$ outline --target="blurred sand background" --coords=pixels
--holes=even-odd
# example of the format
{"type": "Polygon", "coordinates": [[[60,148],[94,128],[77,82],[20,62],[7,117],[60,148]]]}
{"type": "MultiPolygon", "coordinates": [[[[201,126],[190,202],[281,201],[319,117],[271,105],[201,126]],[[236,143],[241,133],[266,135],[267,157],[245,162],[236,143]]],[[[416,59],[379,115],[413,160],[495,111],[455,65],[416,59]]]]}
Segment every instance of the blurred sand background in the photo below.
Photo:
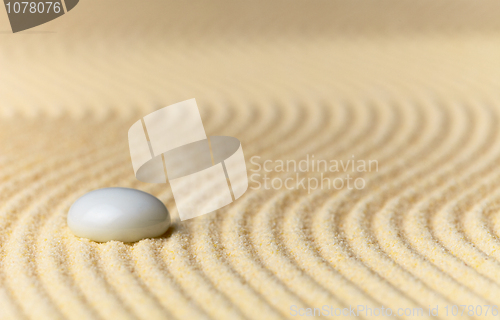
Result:
{"type": "MultiPolygon", "coordinates": [[[[474,318],[445,316],[444,306],[500,304],[500,130],[500,3],[495,1],[348,1],[82,1],[67,15],[35,28],[12,35],[5,11],[0,9],[0,319],[291,319],[290,307],[354,306],[412,308],[440,305],[440,318],[474,318]],[[76,199],[92,189],[115,186],[138,188],[161,198],[175,217],[177,213],[169,186],[141,183],[134,178],[128,150],[127,131],[131,124],[152,111],[189,98],[196,98],[207,134],[233,136],[241,140],[249,170],[254,168],[249,158],[301,160],[308,154],[320,159],[376,159],[380,171],[360,174],[368,182],[364,190],[250,190],[234,204],[199,218],[177,223],[162,237],[129,244],[115,242],[100,244],[74,237],[66,226],[66,212],[76,199]]],[[[274,177],[285,177],[284,173],[270,173],[274,177]]]]}

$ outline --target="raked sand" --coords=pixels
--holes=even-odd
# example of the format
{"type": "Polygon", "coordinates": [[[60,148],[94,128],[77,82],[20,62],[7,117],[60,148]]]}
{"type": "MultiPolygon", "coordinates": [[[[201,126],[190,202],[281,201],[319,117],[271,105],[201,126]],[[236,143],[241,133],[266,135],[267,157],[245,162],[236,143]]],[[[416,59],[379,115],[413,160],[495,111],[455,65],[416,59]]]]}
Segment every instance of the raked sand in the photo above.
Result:
{"type": "MultiPolygon", "coordinates": [[[[0,274],[0,319],[293,319],[291,308],[364,306],[368,308],[424,308],[423,316],[401,316],[406,319],[428,319],[427,307],[439,307],[439,318],[459,319],[444,311],[454,305],[500,305],[500,26],[496,2],[476,4],[461,1],[445,4],[378,1],[373,3],[311,2],[246,3],[229,1],[201,2],[126,1],[83,1],[66,16],[29,31],[12,36],[4,11],[0,9],[0,274]],[[348,173],[367,182],[363,189],[256,189],[253,181],[245,195],[227,207],[195,219],[180,222],[169,185],[141,183],[135,179],[128,150],[127,131],[133,122],[156,109],[196,97],[207,134],[234,136],[241,140],[250,176],[257,167],[249,161],[303,160],[307,155],[328,160],[377,160],[378,171],[348,173]],[[94,189],[113,186],[136,188],[153,194],[165,203],[176,221],[166,235],[129,244],[119,242],[97,243],[75,237],[66,226],[67,210],[76,199],[94,189]]],[[[295,172],[258,172],[273,178],[295,177],[295,172]]],[[[331,179],[346,177],[343,171],[324,174],[331,179]]]]}

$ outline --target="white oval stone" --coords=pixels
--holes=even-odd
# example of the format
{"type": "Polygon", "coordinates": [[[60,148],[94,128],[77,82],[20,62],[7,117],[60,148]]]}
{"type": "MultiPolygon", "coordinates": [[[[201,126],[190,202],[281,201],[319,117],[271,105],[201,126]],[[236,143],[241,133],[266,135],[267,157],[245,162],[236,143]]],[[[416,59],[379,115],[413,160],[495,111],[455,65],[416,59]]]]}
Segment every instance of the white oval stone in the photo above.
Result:
{"type": "Polygon", "coordinates": [[[166,232],[170,225],[170,215],[164,204],[157,198],[147,193],[135,189],[114,187],[115,188],[105,188],[92,191],[79,198],[71,207],[68,214],[67,223],[72,232],[77,236],[100,242],[114,240],[126,242],[134,242],[145,238],[156,237],[166,232]]]}

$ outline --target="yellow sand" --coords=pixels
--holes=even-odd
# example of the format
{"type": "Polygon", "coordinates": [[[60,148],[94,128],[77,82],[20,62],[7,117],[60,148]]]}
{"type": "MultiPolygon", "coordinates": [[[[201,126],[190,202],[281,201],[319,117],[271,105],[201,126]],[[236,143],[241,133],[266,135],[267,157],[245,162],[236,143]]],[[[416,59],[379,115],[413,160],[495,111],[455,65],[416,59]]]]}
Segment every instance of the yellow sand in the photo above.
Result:
{"type": "MultiPolygon", "coordinates": [[[[0,319],[291,319],[290,308],[357,306],[401,308],[439,307],[440,318],[468,318],[445,316],[445,306],[500,304],[500,23],[498,2],[358,2],[288,1],[247,3],[222,0],[211,2],[105,0],[83,1],[67,15],[27,32],[11,35],[5,11],[0,8],[0,319]],[[79,197],[92,189],[115,186],[136,188],[153,194],[166,203],[174,218],[178,215],[169,185],[140,183],[134,177],[128,151],[127,130],[133,122],[156,109],[193,97],[197,99],[207,134],[233,136],[241,140],[249,169],[255,169],[249,158],[301,160],[308,154],[318,159],[377,159],[379,172],[358,173],[368,184],[363,190],[249,190],[241,199],[217,212],[174,225],[164,237],[127,244],[116,242],[100,244],[74,237],[66,226],[67,209],[79,197]]],[[[287,173],[274,173],[271,177],[286,177],[287,173]]],[[[328,174],[333,178],[345,175],[341,172],[328,174]]]]}

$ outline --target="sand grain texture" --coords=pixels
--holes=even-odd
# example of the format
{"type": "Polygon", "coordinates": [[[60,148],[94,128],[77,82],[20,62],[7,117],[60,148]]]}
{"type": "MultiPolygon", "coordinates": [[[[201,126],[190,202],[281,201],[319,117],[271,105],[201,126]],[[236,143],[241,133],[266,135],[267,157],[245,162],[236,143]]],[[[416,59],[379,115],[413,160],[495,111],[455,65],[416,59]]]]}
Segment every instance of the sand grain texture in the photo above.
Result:
{"type": "MultiPolygon", "coordinates": [[[[12,35],[4,11],[0,12],[0,319],[292,319],[290,307],[353,306],[415,308],[439,305],[440,318],[475,318],[445,316],[444,306],[500,304],[500,58],[500,27],[497,2],[471,3],[464,1],[442,3],[424,2],[276,2],[137,2],[127,1],[83,1],[67,15],[32,30],[12,35]],[[112,242],[99,244],[73,236],[66,225],[67,210],[77,198],[93,189],[115,186],[137,188],[161,198],[175,218],[177,214],[170,186],[141,183],[134,178],[128,150],[127,129],[138,119],[159,108],[193,97],[197,99],[207,134],[237,137],[242,143],[249,171],[256,168],[249,161],[254,155],[263,160],[302,160],[308,153],[318,159],[375,159],[380,166],[377,172],[355,173],[367,181],[363,190],[249,190],[240,200],[214,213],[176,224],[164,236],[131,244],[112,242]]],[[[284,178],[295,174],[274,172],[269,176],[284,178]]],[[[327,174],[332,178],[345,176],[342,172],[327,174]]]]}

